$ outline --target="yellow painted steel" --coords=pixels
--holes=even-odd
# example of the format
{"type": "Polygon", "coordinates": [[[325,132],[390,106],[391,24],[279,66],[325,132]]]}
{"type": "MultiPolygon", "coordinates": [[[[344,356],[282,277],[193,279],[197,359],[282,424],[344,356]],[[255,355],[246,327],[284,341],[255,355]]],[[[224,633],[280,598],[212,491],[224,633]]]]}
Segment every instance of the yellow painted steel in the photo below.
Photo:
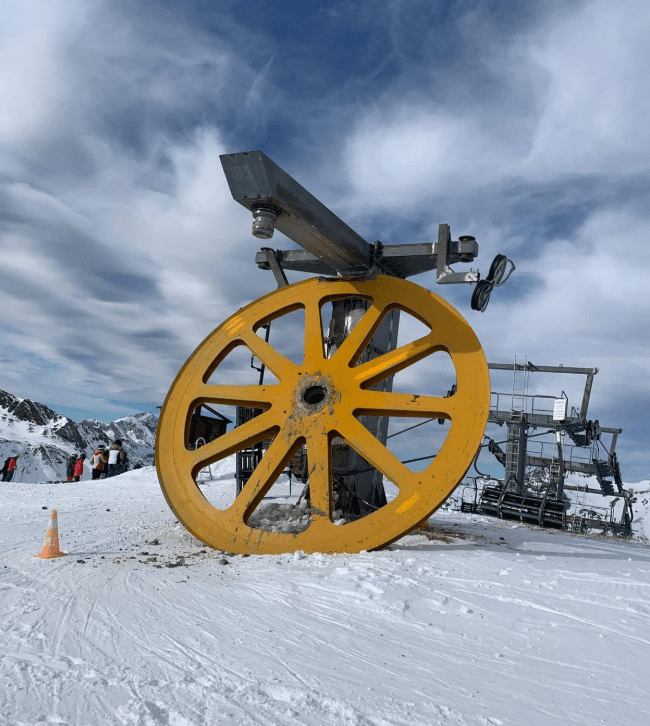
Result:
{"type": "Polygon", "coordinates": [[[465,474],[481,442],[489,411],[490,389],[487,364],[480,343],[470,326],[452,306],[426,289],[402,279],[381,276],[363,280],[307,280],[277,290],[244,307],[219,326],[194,351],[173,382],[161,412],[156,443],[156,464],[162,490],[175,515],[195,537],[212,547],[238,553],[353,552],[378,548],[399,538],[432,513],[443,503],[465,474]],[[338,527],[331,520],[331,445],[334,438],[341,438],[399,488],[398,496],[380,509],[360,519],[338,527]],[[247,525],[248,519],[298,448],[306,443],[312,513],[309,528],[297,534],[264,531],[247,525]],[[359,415],[387,415],[450,419],[451,427],[438,454],[423,472],[412,472],[357,420],[359,415]],[[269,437],[274,439],[249,480],[230,508],[221,511],[208,503],[195,481],[200,469],[269,437]],[[448,351],[456,371],[457,391],[448,398],[367,390],[373,385],[437,351],[448,351]],[[186,444],[191,414],[200,403],[247,406],[264,410],[260,415],[193,452],[186,444]],[[356,364],[385,314],[396,308],[409,313],[430,328],[430,332],[419,339],[360,365],[356,364]],[[369,301],[369,309],[330,359],[324,357],[321,308],[326,302],[359,296],[369,301]],[[214,385],[206,383],[218,365],[237,345],[245,345],[280,381],[273,385],[214,385]],[[304,361],[297,366],[255,332],[271,319],[302,308],[305,314],[304,361]],[[320,391],[323,400],[310,404],[314,390],[320,391]]]}

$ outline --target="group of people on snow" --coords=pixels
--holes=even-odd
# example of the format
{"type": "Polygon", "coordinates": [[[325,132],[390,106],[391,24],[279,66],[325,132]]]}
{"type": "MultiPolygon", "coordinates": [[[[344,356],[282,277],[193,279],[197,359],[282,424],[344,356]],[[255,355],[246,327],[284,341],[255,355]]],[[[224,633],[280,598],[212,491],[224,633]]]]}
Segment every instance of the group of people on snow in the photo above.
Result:
{"type": "MultiPolygon", "coordinates": [[[[110,448],[101,445],[97,446],[95,452],[89,461],[92,480],[101,479],[121,474],[128,470],[129,465],[126,453],[123,449],[121,440],[117,438],[110,448]]],[[[85,454],[72,455],[68,460],[67,471],[67,481],[79,481],[84,471],[85,454]]]]}
{"type": "Polygon", "coordinates": [[[3,465],[2,470],[2,482],[11,482],[13,478],[15,471],[17,467],[18,454],[14,454],[6,459],[3,465]]]}
{"type": "MultiPolygon", "coordinates": [[[[101,479],[121,474],[129,470],[129,464],[127,455],[123,448],[122,440],[116,439],[110,448],[103,445],[97,446],[93,455],[88,462],[90,466],[92,480],[101,479]]],[[[68,482],[79,482],[84,472],[84,464],[87,458],[85,453],[71,455],[67,461],[66,474],[68,482]]],[[[14,454],[6,459],[2,468],[2,482],[11,482],[17,469],[19,454],[14,454]]],[[[139,469],[143,465],[136,463],[133,469],[139,469]]]]}

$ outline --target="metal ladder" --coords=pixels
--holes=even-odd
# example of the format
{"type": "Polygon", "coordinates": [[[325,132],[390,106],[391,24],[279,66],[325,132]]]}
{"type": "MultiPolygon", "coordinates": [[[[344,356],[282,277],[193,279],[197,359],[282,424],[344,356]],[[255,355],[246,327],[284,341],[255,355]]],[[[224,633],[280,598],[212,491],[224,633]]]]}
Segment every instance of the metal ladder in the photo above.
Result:
{"type": "Polygon", "coordinates": [[[578,489],[575,494],[573,502],[574,511],[573,516],[573,527],[574,531],[582,531],[584,519],[585,519],[586,497],[586,486],[584,490],[578,489]]]}
{"type": "Polygon", "coordinates": [[[556,432],[556,439],[553,444],[552,454],[553,454],[551,462],[549,466],[549,485],[556,480],[560,476],[562,469],[560,461],[560,446],[562,446],[561,437],[561,433],[556,432]],[[560,436],[560,440],[558,443],[558,436],[560,436]]]}
{"type": "Polygon", "coordinates": [[[528,387],[528,377],[529,371],[527,357],[524,358],[524,363],[519,365],[515,356],[513,368],[512,397],[511,395],[511,412],[513,415],[513,419],[517,420],[517,413],[520,421],[525,409],[525,400],[528,387]]]}
{"type": "MultiPolygon", "coordinates": [[[[513,421],[522,421],[525,413],[525,401],[528,384],[528,361],[525,357],[523,366],[519,365],[515,356],[513,368],[513,376],[511,400],[511,417],[513,421]]],[[[520,440],[511,427],[508,428],[508,450],[510,462],[508,462],[510,471],[517,471],[519,467],[520,449],[520,440]]],[[[506,481],[505,491],[510,483],[506,481]]],[[[518,483],[522,486],[523,482],[518,483]]]]}

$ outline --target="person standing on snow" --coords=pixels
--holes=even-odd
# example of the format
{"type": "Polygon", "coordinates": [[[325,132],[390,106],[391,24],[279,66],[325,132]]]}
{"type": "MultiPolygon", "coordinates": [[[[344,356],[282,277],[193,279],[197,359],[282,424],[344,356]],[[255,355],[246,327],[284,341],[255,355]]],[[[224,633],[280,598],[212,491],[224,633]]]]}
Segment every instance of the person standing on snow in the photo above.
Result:
{"type": "Polygon", "coordinates": [[[74,465],[73,474],[73,481],[78,482],[83,474],[83,469],[84,461],[86,458],[86,454],[81,454],[76,460],[74,465]]]}
{"type": "Polygon", "coordinates": [[[77,455],[72,455],[68,458],[66,470],[67,480],[69,482],[73,481],[75,463],[77,459],[77,455]]]}
{"type": "Polygon", "coordinates": [[[17,463],[18,455],[13,455],[15,456],[10,457],[9,461],[7,465],[7,470],[3,477],[3,481],[10,482],[12,481],[15,471],[17,467],[17,463]]]}
{"type": "Polygon", "coordinates": [[[11,462],[11,457],[8,457],[5,461],[2,468],[2,482],[6,481],[6,477],[8,472],[8,467],[10,460],[11,462]]]}
{"type": "Polygon", "coordinates": [[[122,473],[122,466],[126,459],[126,456],[122,448],[122,440],[117,439],[110,448],[108,462],[108,472],[107,476],[111,477],[116,475],[122,473]]]}
{"type": "Polygon", "coordinates": [[[102,446],[98,446],[93,456],[90,461],[91,469],[91,476],[92,480],[99,479],[107,464],[108,460],[105,455],[105,448],[102,446]]]}
{"type": "Polygon", "coordinates": [[[126,451],[122,451],[123,460],[118,461],[119,466],[116,471],[116,475],[125,473],[129,468],[129,463],[127,453],[126,451]]]}

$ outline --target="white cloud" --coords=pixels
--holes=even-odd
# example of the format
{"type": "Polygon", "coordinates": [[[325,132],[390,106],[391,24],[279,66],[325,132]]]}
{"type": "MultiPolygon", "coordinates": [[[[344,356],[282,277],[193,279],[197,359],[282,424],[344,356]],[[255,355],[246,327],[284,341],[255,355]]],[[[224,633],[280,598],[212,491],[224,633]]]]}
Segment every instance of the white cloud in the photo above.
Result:
{"type": "MultiPolygon", "coordinates": [[[[406,64],[402,73],[371,107],[359,108],[356,125],[349,132],[344,158],[351,191],[345,202],[352,224],[377,227],[377,214],[401,220],[419,220],[432,240],[439,222],[451,222],[453,234],[475,233],[482,249],[477,264],[484,273],[494,252],[509,252],[518,268],[505,288],[495,291],[487,312],[481,316],[469,310],[469,290],[437,288],[430,274],[413,279],[449,299],[464,298],[458,307],[477,331],[490,361],[511,363],[515,354],[539,364],[600,368],[593,390],[591,414],[606,425],[626,428],[621,444],[625,457],[638,468],[643,457],[636,449],[647,433],[637,428],[650,401],[650,308],[647,303],[647,281],[650,274],[650,217],[647,199],[650,165],[650,81],[647,45],[650,23],[647,3],[631,0],[618,3],[593,0],[546,15],[538,27],[514,34],[502,45],[476,44],[482,70],[490,75],[490,86],[467,102],[468,86],[461,75],[429,89],[421,82],[418,94],[404,92],[412,69],[406,64]],[[452,81],[460,82],[458,95],[452,81]]],[[[583,381],[557,381],[558,391],[544,390],[557,382],[531,376],[531,384],[554,396],[565,386],[572,386],[572,405],[578,405],[583,381]]],[[[474,15],[466,23],[476,38],[481,36],[474,15]]]]}
{"type": "Polygon", "coordinates": [[[6,0],[0,9],[0,113],[0,136],[5,144],[30,140],[47,127],[52,118],[57,116],[60,111],[58,100],[64,91],[68,70],[63,51],[65,45],[84,21],[89,4],[75,0],[64,0],[54,3],[43,0],[6,0]]]}
{"type": "Polygon", "coordinates": [[[632,0],[614,4],[595,0],[570,13],[551,15],[535,33],[513,37],[510,46],[489,50],[484,62],[501,90],[496,98],[477,96],[472,103],[459,104],[449,88],[444,102],[423,88],[417,96],[404,96],[398,82],[372,108],[360,110],[357,123],[349,136],[345,154],[348,178],[361,203],[394,212],[414,207],[434,198],[470,194],[523,183],[547,183],[574,175],[614,174],[617,178],[648,172],[650,148],[650,76],[647,71],[647,38],[650,33],[650,16],[646,3],[632,0]]]}
{"type": "Polygon", "coordinates": [[[56,6],[16,2],[0,10],[5,32],[0,52],[1,106],[12,110],[0,122],[3,137],[14,142],[0,151],[0,197],[4,218],[0,247],[4,261],[0,303],[9,332],[4,337],[1,385],[19,395],[82,408],[117,410],[108,399],[161,402],[182,361],[211,329],[251,298],[273,286],[270,279],[251,265],[256,246],[250,234],[250,215],[231,200],[218,157],[225,152],[217,128],[206,121],[182,134],[173,133],[167,120],[198,113],[207,96],[215,104],[233,80],[254,82],[255,74],[212,39],[162,15],[145,28],[142,19],[120,17],[112,5],[67,3],[56,6]],[[137,144],[125,143],[120,136],[129,124],[138,129],[137,144]],[[116,113],[114,129],[109,120],[116,113]]]}
{"type": "Polygon", "coordinates": [[[625,208],[598,210],[591,215],[571,239],[557,239],[546,245],[534,259],[521,263],[515,274],[526,275],[532,283],[530,292],[515,303],[502,301],[498,289],[485,315],[471,319],[491,360],[508,363],[516,353],[538,364],[599,367],[601,373],[594,386],[594,401],[613,408],[617,398],[625,394],[650,401],[650,361],[646,344],[650,334],[650,308],[647,304],[647,279],[650,268],[650,251],[644,241],[650,238],[650,221],[625,208]]]}
{"type": "Polygon", "coordinates": [[[67,379],[48,400],[77,400],[71,389],[85,389],[92,380],[100,380],[102,395],[130,399],[143,397],[161,401],[179,365],[207,333],[242,304],[273,286],[270,278],[251,265],[256,245],[250,234],[250,215],[231,201],[218,158],[224,150],[213,133],[205,131],[179,145],[168,144],[174,190],[164,195],[139,186],[138,181],[143,162],[131,163],[122,153],[103,159],[100,173],[78,198],[72,189],[65,192],[66,203],[24,185],[9,185],[16,208],[30,220],[31,228],[22,234],[8,233],[2,239],[6,273],[17,285],[0,293],[3,306],[17,330],[28,331],[25,337],[14,336],[16,350],[56,364],[67,379]],[[73,253],[60,254],[47,239],[39,241],[37,224],[47,229],[60,228],[63,240],[76,231],[88,236],[89,249],[77,245],[73,253]],[[154,283],[158,294],[120,300],[121,278],[131,270],[154,283]],[[117,297],[114,301],[93,295],[93,282],[85,289],[80,283],[92,272],[102,277],[104,269],[113,278],[117,297]],[[161,330],[169,337],[151,348],[138,342],[161,330]],[[113,272],[106,256],[109,252],[118,268],[113,272]],[[245,259],[246,275],[237,272],[245,259]],[[19,286],[29,293],[22,297],[19,286]]]}
{"type": "Polygon", "coordinates": [[[610,173],[616,176],[647,172],[650,143],[650,127],[647,122],[650,111],[650,76],[648,72],[648,37],[650,33],[650,13],[644,0],[625,0],[616,3],[597,0],[586,4],[576,13],[563,17],[526,42],[528,61],[544,71],[544,79],[538,88],[540,117],[532,140],[530,153],[523,163],[523,174],[542,175],[610,173]]]}
{"type": "Polygon", "coordinates": [[[495,174],[502,176],[512,167],[511,152],[503,141],[492,137],[492,132],[482,128],[477,119],[470,116],[466,118],[453,116],[441,110],[428,112],[420,108],[405,107],[393,112],[373,114],[362,122],[349,142],[346,154],[348,176],[362,203],[369,203],[393,211],[399,211],[437,196],[457,192],[465,187],[480,187],[493,181],[495,174]]]}

